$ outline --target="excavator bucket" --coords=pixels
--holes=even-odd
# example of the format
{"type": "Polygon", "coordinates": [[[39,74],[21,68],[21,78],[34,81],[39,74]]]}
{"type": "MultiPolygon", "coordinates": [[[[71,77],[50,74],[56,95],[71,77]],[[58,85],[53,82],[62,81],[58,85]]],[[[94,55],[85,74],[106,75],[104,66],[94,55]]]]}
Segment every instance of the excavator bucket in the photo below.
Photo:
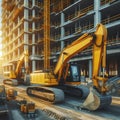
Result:
{"type": "Polygon", "coordinates": [[[84,102],[82,107],[87,109],[90,110],[95,110],[99,108],[100,104],[100,98],[90,90],[90,92],[85,101],[84,102]]]}
{"type": "Polygon", "coordinates": [[[98,109],[103,108],[108,105],[110,105],[112,100],[111,96],[107,95],[103,95],[99,94],[96,90],[92,89],[91,88],[89,94],[82,105],[82,108],[89,109],[87,110],[93,111],[98,109]]]}

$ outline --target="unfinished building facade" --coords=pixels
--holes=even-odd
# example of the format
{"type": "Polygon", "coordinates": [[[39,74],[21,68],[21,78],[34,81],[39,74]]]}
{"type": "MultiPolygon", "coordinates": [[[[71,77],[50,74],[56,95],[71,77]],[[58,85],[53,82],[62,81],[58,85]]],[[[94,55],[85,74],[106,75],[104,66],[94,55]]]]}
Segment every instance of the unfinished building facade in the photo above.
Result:
{"type": "MultiPolygon", "coordinates": [[[[98,23],[102,23],[107,27],[108,31],[107,55],[107,71],[110,76],[114,76],[120,74],[120,30],[120,1],[118,0],[51,0],[50,9],[50,22],[51,20],[50,27],[50,64],[51,68],[55,66],[61,50],[71,43],[73,41],[86,32],[89,32],[95,28],[98,23]]],[[[44,34],[44,26],[43,28],[44,23],[43,19],[44,17],[43,10],[43,0],[2,0],[2,31],[3,31],[2,35],[2,39],[3,49],[2,47],[4,62],[3,67],[5,72],[15,69],[17,62],[26,49],[29,51],[29,66],[30,72],[44,68],[44,46],[43,42],[44,34]]],[[[80,74],[85,76],[91,78],[92,74],[92,61],[91,48],[89,48],[73,57],[70,61],[76,63],[80,65],[81,72],[80,74]]],[[[23,68],[25,65],[23,63],[23,68]]]]}

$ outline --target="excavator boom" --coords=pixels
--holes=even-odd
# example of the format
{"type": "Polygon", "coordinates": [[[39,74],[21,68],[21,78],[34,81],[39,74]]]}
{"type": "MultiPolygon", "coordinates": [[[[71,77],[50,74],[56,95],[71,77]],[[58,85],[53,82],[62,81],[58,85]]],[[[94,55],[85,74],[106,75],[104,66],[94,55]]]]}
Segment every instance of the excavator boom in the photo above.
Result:
{"type": "MultiPolygon", "coordinates": [[[[65,67],[68,61],[75,55],[81,52],[90,46],[94,45],[93,46],[93,51],[92,49],[93,53],[93,86],[94,86],[98,89],[100,90],[98,91],[103,90],[104,86],[100,86],[102,87],[100,88],[98,76],[99,74],[99,70],[101,66],[101,63],[104,68],[106,67],[106,45],[107,35],[107,31],[104,25],[100,24],[98,24],[96,28],[96,29],[95,33],[91,34],[93,33],[86,33],[80,37],[71,44],[64,49],[63,50],[61,53],[55,68],[54,70],[54,74],[59,76],[58,77],[57,80],[60,81],[61,77],[63,74],[63,69],[65,69],[65,67]]],[[[101,78],[105,84],[106,81],[106,79],[102,78],[101,78]]]]}
{"type": "Polygon", "coordinates": [[[61,53],[56,66],[54,70],[54,74],[57,75],[59,75],[58,80],[60,80],[62,73],[62,71],[66,65],[69,60],[75,55],[81,51],[82,51],[86,48],[90,46],[92,44],[93,36],[89,34],[85,34],[79,38],[70,45],[64,49],[61,53]]]}

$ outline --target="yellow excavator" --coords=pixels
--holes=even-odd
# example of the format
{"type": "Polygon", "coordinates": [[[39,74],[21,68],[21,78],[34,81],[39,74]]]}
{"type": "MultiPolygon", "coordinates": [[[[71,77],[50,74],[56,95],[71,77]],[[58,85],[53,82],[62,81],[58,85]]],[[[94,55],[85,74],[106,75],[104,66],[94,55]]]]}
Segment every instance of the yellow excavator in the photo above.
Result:
{"type": "Polygon", "coordinates": [[[15,71],[13,71],[5,72],[4,75],[5,79],[3,81],[4,84],[9,84],[15,86],[20,85],[18,84],[22,84],[29,85],[30,83],[28,76],[29,77],[28,73],[29,75],[28,63],[28,59],[29,61],[28,56],[28,50],[24,50],[26,51],[22,54],[17,63],[15,71]],[[23,65],[28,67],[22,68],[23,64],[24,63],[27,65],[23,65]]]}
{"type": "Polygon", "coordinates": [[[98,24],[94,33],[86,33],[84,34],[65,48],[61,53],[55,68],[53,71],[46,71],[42,70],[36,71],[30,74],[30,81],[32,84],[36,84],[40,86],[29,86],[26,91],[29,96],[33,96],[38,97],[47,101],[54,103],[64,101],[64,93],[66,93],[70,95],[84,100],[80,107],[85,108],[89,110],[96,110],[102,107],[104,107],[111,104],[111,96],[110,96],[106,94],[107,90],[105,84],[107,80],[106,75],[104,71],[102,78],[99,74],[100,67],[102,66],[104,70],[105,71],[106,63],[106,50],[107,34],[107,30],[104,25],[100,24],[98,24]],[[78,65],[74,64],[68,64],[69,60],[74,56],[89,47],[90,46],[94,46],[92,47],[93,61],[93,70],[92,75],[93,87],[91,88],[86,87],[88,86],[82,85],[81,86],[80,77],[80,73],[78,67],[78,65]]]}

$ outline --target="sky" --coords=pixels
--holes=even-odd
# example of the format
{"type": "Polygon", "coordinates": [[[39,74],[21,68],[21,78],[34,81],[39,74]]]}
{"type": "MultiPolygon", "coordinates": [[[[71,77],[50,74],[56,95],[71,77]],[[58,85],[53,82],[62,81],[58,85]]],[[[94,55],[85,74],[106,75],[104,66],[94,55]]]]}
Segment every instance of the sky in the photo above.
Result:
{"type": "Polygon", "coordinates": [[[1,50],[2,46],[1,41],[2,40],[1,35],[1,15],[2,17],[1,12],[1,4],[2,0],[0,0],[0,58],[2,55],[2,51],[1,50]]]}

